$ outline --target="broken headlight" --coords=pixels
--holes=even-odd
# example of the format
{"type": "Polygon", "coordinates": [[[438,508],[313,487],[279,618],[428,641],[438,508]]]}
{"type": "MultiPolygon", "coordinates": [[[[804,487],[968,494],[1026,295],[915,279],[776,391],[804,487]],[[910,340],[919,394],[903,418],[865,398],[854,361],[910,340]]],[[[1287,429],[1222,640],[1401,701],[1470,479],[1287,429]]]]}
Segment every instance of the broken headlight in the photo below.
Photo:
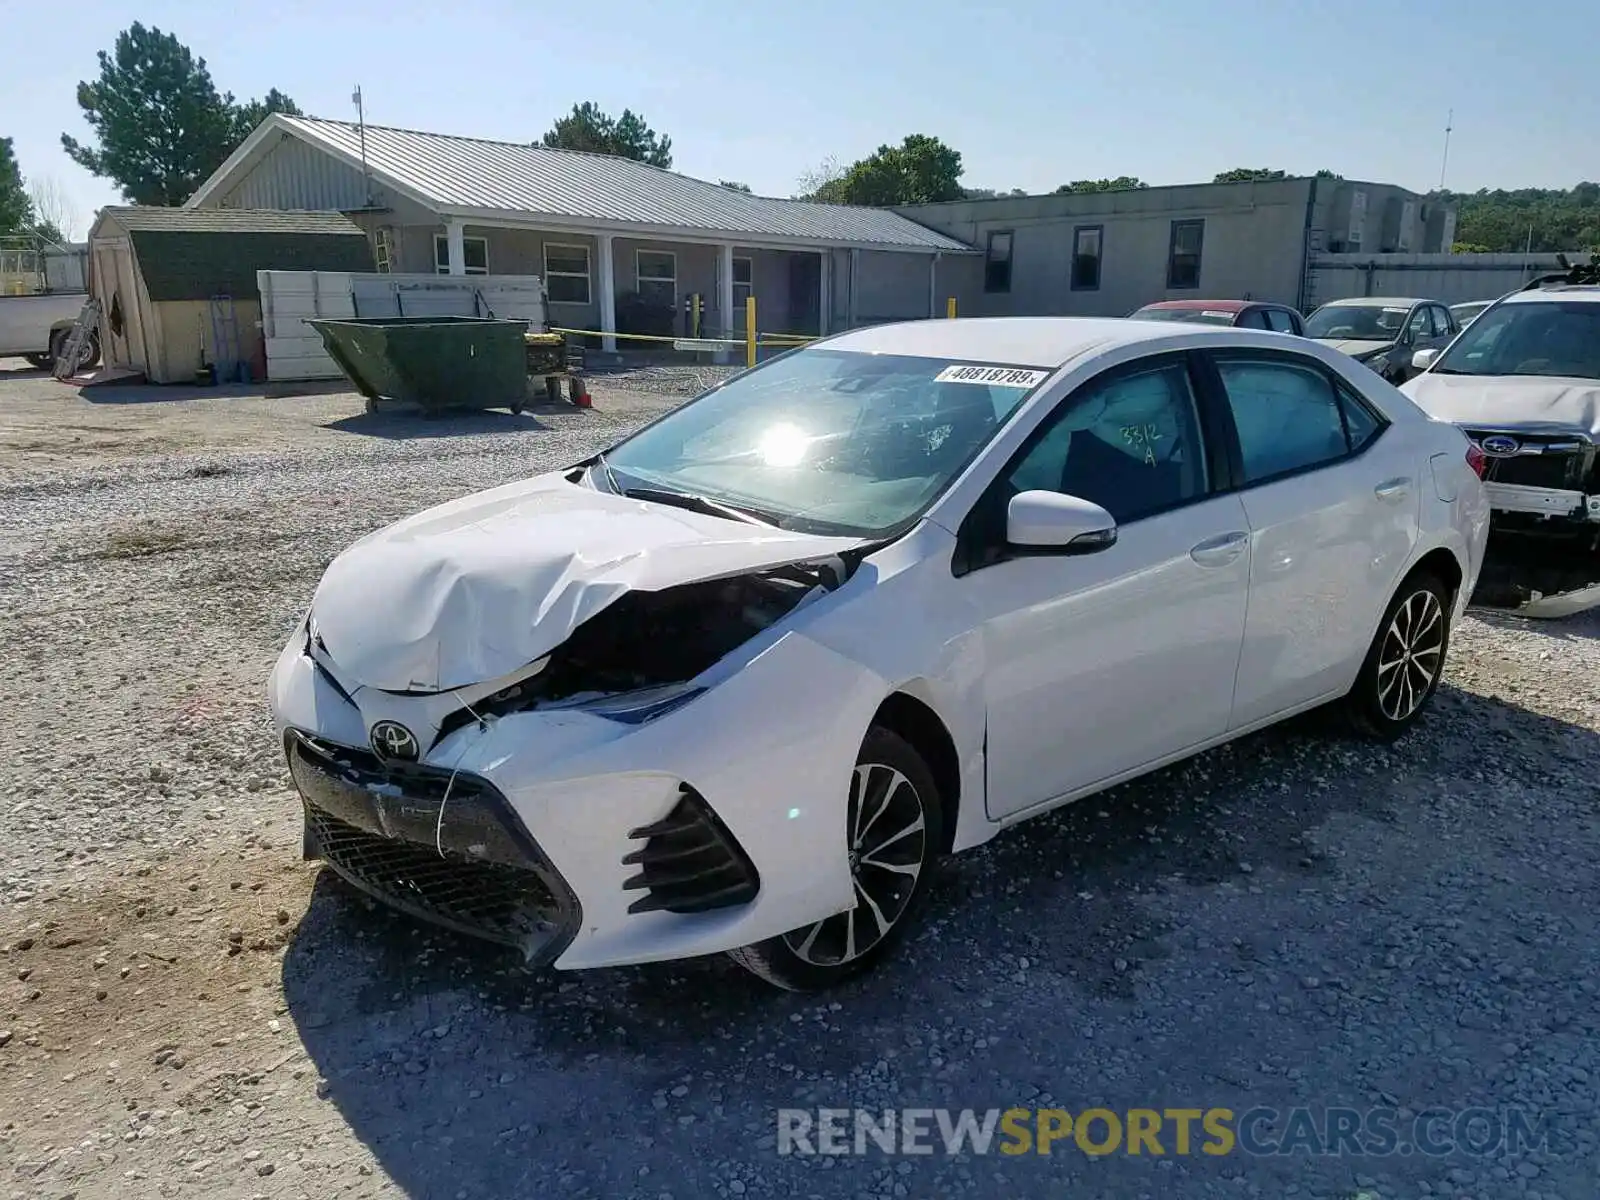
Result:
{"type": "Polygon", "coordinates": [[[688,703],[705,691],[704,687],[679,683],[618,694],[601,696],[585,700],[574,699],[570,707],[625,724],[640,725],[672,712],[688,703]]]}

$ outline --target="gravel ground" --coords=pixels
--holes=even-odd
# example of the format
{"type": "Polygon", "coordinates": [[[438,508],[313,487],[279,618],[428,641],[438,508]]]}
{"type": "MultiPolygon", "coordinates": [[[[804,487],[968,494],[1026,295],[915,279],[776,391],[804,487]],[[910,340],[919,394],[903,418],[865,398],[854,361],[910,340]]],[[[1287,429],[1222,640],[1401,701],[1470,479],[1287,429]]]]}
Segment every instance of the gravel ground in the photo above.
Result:
{"type": "Polygon", "coordinates": [[[1600,893],[1600,617],[1545,624],[1473,615],[1457,630],[1447,684],[1425,724],[1389,749],[1341,738],[1315,715],[1023,826],[947,869],[924,927],[875,975],[823,999],[775,994],[720,958],[640,969],[531,977],[499,951],[464,945],[373,907],[298,859],[298,811],[263,707],[263,678],[330,556],[365,531],[436,501],[576,459],[676,401],[692,380],[597,380],[595,407],[421,422],[365,416],[347,394],[274,398],[129,389],[97,399],[0,367],[0,688],[8,778],[0,884],[0,1193],[21,1197],[866,1197],[999,1196],[1592,1198],[1600,1175],[1600,973],[1594,897],[1600,893]],[[779,1107],[1279,1109],[1375,1108],[1413,1114],[1432,1107],[1518,1109],[1550,1134],[1544,1147],[1376,1156],[1146,1154],[1090,1158],[1063,1141],[1051,1155],[779,1156],[774,1140],[779,1107]]]}

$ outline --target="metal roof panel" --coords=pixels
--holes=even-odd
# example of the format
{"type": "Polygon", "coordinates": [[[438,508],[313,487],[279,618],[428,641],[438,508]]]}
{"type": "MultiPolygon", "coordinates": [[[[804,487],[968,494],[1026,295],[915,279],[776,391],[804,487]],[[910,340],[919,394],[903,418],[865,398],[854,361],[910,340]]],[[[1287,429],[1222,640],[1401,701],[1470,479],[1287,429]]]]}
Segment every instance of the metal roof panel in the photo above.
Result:
{"type": "MultiPolygon", "coordinates": [[[[625,158],[369,125],[365,130],[365,160],[374,175],[387,178],[439,208],[501,212],[514,217],[554,216],[578,221],[675,227],[711,235],[729,235],[935,252],[970,253],[973,248],[888,210],[754,196],[625,158]]],[[[275,119],[301,136],[358,161],[362,154],[361,129],[350,122],[281,116],[275,119]]]]}

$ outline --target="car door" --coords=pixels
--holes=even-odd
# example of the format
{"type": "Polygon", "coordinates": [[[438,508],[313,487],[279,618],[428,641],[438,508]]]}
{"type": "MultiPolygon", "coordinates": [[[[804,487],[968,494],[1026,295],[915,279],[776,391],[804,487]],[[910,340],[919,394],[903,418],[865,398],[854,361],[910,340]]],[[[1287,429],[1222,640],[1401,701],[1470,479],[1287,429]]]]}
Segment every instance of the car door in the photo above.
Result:
{"type": "Polygon", "coordinates": [[[1208,352],[1218,386],[1233,420],[1233,465],[1250,531],[1250,596],[1231,722],[1233,729],[1249,726],[1340,692],[1353,680],[1389,591],[1418,538],[1419,480],[1415,457],[1350,382],[1314,358],[1289,352],[1233,349],[1208,352]]]}
{"type": "Polygon", "coordinates": [[[959,528],[955,583],[981,632],[986,707],[989,816],[997,820],[1131,772],[1226,732],[1244,623],[1248,582],[1248,533],[1240,497],[1211,492],[1217,464],[1210,460],[1202,426],[1221,417],[1203,413],[1191,373],[1192,355],[1169,354],[1138,360],[1087,382],[1065,397],[1004,466],[959,528]],[[1034,489],[1064,492],[1102,504],[1119,521],[1116,543],[1091,553],[1014,553],[1005,544],[1005,514],[1011,496],[1034,489]]]}
{"type": "Polygon", "coordinates": [[[1434,338],[1432,346],[1441,350],[1451,342],[1460,328],[1452,313],[1442,305],[1432,305],[1431,310],[1434,338]]]}

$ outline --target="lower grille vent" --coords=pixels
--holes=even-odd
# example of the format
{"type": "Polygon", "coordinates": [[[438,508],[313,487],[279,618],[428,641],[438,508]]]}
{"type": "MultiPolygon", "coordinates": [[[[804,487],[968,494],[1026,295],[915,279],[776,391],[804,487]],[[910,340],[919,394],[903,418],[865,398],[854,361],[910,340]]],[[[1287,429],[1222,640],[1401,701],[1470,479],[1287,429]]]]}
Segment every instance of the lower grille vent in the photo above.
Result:
{"type": "Polygon", "coordinates": [[[643,890],[647,893],[629,905],[629,913],[664,911],[682,914],[702,912],[747,903],[759,892],[759,876],[752,861],[702,797],[689,785],[681,785],[681,799],[663,819],[630,831],[630,837],[644,840],[646,844],[626,855],[621,862],[641,869],[622,885],[627,890],[643,890]]]}

